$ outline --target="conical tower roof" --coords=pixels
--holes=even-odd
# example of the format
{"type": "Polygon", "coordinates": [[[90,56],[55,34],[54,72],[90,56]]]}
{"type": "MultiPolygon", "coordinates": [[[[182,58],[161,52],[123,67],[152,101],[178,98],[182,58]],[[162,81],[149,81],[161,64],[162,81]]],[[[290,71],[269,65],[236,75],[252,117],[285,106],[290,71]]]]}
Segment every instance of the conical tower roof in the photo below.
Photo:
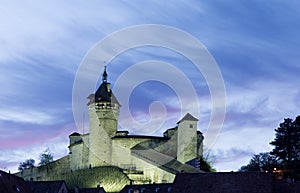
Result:
{"type": "Polygon", "coordinates": [[[110,83],[108,82],[107,81],[108,74],[106,70],[106,66],[105,65],[104,71],[102,77],[102,83],[97,90],[95,94],[95,102],[105,102],[118,104],[120,106],[119,102],[118,101],[114,95],[111,89],[110,88],[110,83]]]}

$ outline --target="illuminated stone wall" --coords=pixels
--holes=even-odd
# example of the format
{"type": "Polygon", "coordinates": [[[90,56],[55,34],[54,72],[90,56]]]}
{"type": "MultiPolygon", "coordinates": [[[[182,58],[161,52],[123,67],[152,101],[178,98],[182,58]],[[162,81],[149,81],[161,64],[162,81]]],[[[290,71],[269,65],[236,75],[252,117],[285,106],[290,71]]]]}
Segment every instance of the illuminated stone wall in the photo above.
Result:
{"type": "Polygon", "coordinates": [[[70,159],[69,155],[68,155],[51,163],[50,165],[46,166],[42,166],[36,167],[29,169],[23,170],[22,172],[16,173],[16,175],[22,177],[26,180],[33,180],[37,181],[42,180],[48,180],[50,175],[51,176],[64,174],[70,172],[70,159]]]}
{"type": "MultiPolygon", "coordinates": [[[[160,144],[161,142],[160,140],[143,137],[136,137],[132,138],[128,137],[129,138],[114,138],[113,141],[112,164],[121,168],[125,171],[129,173],[129,177],[136,183],[156,183],[169,182],[173,182],[175,175],[165,171],[131,154],[131,148],[138,144],[143,144],[143,142],[147,142],[144,144],[156,144],[160,144]],[[150,141],[153,143],[148,143],[150,141]]],[[[150,149],[152,147],[145,147],[150,149]]]]}
{"type": "Polygon", "coordinates": [[[197,148],[197,121],[183,120],[185,121],[180,122],[178,126],[178,134],[177,153],[177,160],[181,162],[181,163],[185,163],[197,157],[198,157],[197,148]]]}
{"type": "Polygon", "coordinates": [[[83,167],[83,157],[84,159],[83,153],[84,143],[83,142],[75,144],[70,147],[70,169],[74,171],[75,170],[82,169],[83,167]]]}
{"type": "MultiPolygon", "coordinates": [[[[89,107],[90,127],[89,142],[88,146],[89,150],[89,164],[93,167],[105,165],[109,165],[111,162],[111,154],[112,142],[110,137],[107,132],[106,128],[111,128],[116,125],[113,122],[111,117],[112,112],[108,110],[102,110],[101,112],[97,112],[96,109],[95,104],[91,104],[89,107]]],[[[116,127],[115,130],[117,129],[116,127]]]]}
{"type": "Polygon", "coordinates": [[[25,170],[15,175],[22,177],[26,180],[32,180],[30,179],[42,181],[53,180],[65,180],[67,187],[71,189],[75,187],[85,188],[96,187],[99,185],[104,188],[106,192],[119,192],[125,185],[130,184],[130,180],[126,174],[124,174],[122,170],[116,167],[111,166],[107,166],[97,167],[89,169],[83,169],[74,171],[70,171],[70,169],[63,167],[65,166],[69,167],[67,161],[68,163],[68,155],[58,161],[53,162],[50,170],[45,167],[41,167],[30,169],[25,170]],[[67,169],[68,171],[64,170],[67,169]]]}

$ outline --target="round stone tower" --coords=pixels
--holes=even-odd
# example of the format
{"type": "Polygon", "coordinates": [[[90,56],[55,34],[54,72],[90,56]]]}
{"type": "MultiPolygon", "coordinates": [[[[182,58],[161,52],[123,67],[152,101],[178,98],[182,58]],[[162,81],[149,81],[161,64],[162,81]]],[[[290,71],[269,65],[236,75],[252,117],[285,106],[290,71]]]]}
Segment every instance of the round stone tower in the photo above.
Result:
{"type": "Polygon", "coordinates": [[[110,83],[107,82],[107,76],[106,67],[105,67],[102,80],[102,83],[96,92],[96,93],[89,96],[90,102],[88,103],[89,109],[90,128],[89,141],[89,162],[91,167],[99,166],[104,165],[109,165],[111,162],[112,146],[112,142],[111,138],[116,134],[118,123],[119,109],[120,105],[110,89],[110,83]]]}

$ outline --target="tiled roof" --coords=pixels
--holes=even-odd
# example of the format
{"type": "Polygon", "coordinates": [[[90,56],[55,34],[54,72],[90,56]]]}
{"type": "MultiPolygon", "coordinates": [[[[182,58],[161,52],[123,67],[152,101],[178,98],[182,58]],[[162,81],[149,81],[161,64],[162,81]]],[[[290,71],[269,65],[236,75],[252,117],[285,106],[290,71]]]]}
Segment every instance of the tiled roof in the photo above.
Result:
{"type": "Polygon", "coordinates": [[[67,193],[106,193],[104,189],[101,187],[99,188],[80,188],[76,190],[74,189],[71,190],[67,193]]]}
{"type": "Polygon", "coordinates": [[[136,185],[127,185],[119,192],[122,193],[127,193],[131,191],[131,192],[135,192],[133,191],[137,190],[141,193],[156,193],[158,192],[163,193],[167,193],[171,192],[172,183],[163,183],[161,184],[154,184],[136,185]]]}
{"type": "MultiPolygon", "coordinates": [[[[63,180],[58,180],[60,181],[30,181],[29,184],[32,190],[32,193],[45,193],[43,192],[52,193],[58,193],[61,188],[65,183],[63,180]]],[[[65,191],[67,191],[66,189],[65,191]]]]}
{"type": "Polygon", "coordinates": [[[153,165],[155,165],[162,169],[171,173],[175,174],[182,171],[189,172],[202,172],[200,171],[199,171],[195,168],[187,164],[183,164],[175,159],[174,158],[174,157],[168,155],[157,151],[158,150],[152,149],[140,149],[132,148],[131,150],[131,154],[136,157],[145,161],[153,165]]]}
{"type": "Polygon", "coordinates": [[[108,84],[110,84],[106,82],[102,82],[102,83],[98,89],[97,90],[95,94],[95,100],[96,104],[98,102],[111,102],[111,92],[112,94],[111,90],[108,90],[108,84]]]}
{"type": "Polygon", "coordinates": [[[273,193],[273,176],[269,174],[258,172],[220,172],[216,173],[181,173],[177,174],[172,187],[172,193],[182,193],[186,192],[191,193],[205,192],[214,193],[242,193],[253,193],[257,192],[262,193],[273,193]]]}
{"type": "Polygon", "coordinates": [[[30,186],[29,186],[23,178],[15,176],[16,175],[9,174],[5,172],[0,170],[0,192],[3,193],[32,193],[30,186]]]}

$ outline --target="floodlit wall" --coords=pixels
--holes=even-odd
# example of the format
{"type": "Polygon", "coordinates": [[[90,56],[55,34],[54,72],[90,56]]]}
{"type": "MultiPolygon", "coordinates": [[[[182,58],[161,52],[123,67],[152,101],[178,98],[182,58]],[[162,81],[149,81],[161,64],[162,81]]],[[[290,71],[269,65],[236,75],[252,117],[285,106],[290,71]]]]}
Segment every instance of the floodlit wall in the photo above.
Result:
{"type": "Polygon", "coordinates": [[[181,122],[180,122],[178,126],[178,134],[177,153],[177,160],[181,162],[181,163],[185,163],[193,159],[198,157],[197,148],[197,121],[193,121],[185,120],[181,122]]]}
{"type": "Polygon", "coordinates": [[[98,111],[94,103],[89,106],[90,128],[89,142],[88,146],[89,150],[89,164],[93,167],[105,165],[109,165],[111,162],[112,143],[110,133],[111,135],[112,130],[117,130],[116,125],[116,121],[118,120],[114,120],[114,113],[110,110],[109,109],[98,111]]]}
{"type": "Polygon", "coordinates": [[[65,180],[68,188],[72,189],[76,187],[83,188],[89,188],[93,187],[95,188],[99,185],[104,188],[106,192],[119,192],[125,185],[130,184],[130,180],[126,174],[124,174],[122,170],[116,167],[110,166],[95,167],[95,168],[72,171],[67,172],[59,169],[66,169],[60,167],[65,164],[62,163],[66,161],[67,157],[62,158],[64,159],[57,162],[53,163],[53,167],[47,171],[46,167],[41,167],[25,170],[15,175],[22,177],[26,180],[31,180],[31,178],[34,180],[44,181],[57,180],[65,180]]]}

